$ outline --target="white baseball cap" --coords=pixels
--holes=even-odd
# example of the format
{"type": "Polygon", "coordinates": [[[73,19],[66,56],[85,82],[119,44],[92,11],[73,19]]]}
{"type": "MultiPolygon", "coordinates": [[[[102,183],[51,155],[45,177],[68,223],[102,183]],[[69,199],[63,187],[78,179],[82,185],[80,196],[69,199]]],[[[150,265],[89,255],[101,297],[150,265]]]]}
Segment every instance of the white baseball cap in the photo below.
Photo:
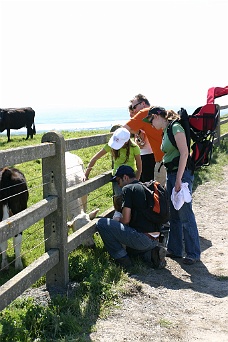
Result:
{"type": "Polygon", "coordinates": [[[112,148],[116,150],[119,150],[130,138],[130,133],[126,128],[120,127],[114,132],[112,137],[110,139],[108,143],[108,145],[112,148]]]}

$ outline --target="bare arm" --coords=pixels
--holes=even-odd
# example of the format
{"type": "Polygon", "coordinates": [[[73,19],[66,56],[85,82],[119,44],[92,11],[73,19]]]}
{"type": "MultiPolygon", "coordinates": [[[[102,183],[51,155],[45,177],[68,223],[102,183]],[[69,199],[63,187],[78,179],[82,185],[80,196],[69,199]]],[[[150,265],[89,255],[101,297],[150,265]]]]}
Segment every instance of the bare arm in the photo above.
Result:
{"type": "Polygon", "coordinates": [[[137,170],[136,171],[136,176],[137,180],[139,180],[141,175],[142,169],[142,162],[141,157],[140,155],[136,155],[135,157],[137,170]]]}
{"type": "Polygon", "coordinates": [[[87,180],[89,176],[90,172],[92,168],[95,164],[98,159],[99,159],[107,153],[103,147],[98,153],[93,156],[88,165],[85,173],[85,179],[87,180]]]}
{"type": "Polygon", "coordinates": [[[189,153],[187,145],[185,133],[179,132],[174,136],[177,146],[177,147],[180,153],[180,157],[177,174],[176,178],[175,187],[176,192],[180,191],[181,187],[181,180],[186,166],[189,153]]]}
{"type": "Polygon", "coordinates": [[[128,125],[124,125],[123,127],[127,129],[130,133],[134,134],[138,134],[139,131],[135,131],[131,129],[128,125]]]}
{"type": "Polygon", "coordinates": [[[131,219],[131,208],[125,207],[122,209],[122,216],[124,217],[120,218],[119,222],[123,223],[124,224],[128,225],[131,219]]]}

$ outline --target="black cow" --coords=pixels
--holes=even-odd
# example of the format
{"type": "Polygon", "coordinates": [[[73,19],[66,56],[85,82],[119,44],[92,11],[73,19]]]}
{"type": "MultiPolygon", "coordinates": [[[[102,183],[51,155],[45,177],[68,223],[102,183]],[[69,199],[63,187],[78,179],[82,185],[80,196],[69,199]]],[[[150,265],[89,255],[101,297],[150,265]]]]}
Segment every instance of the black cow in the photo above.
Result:
{"type": "Polygon", "coordinates": [[[0,132],[3,132],[6,128],[7,132],[8,142],[10,141],[10,129],[19,129],[23,127],[27,127],[27,134],[26,141],[30,136],[32,140],[34,134],[36,134],[35,126],[34,122],[35,112],[31,107],[27,107],[25,108],[10,108],[0,109],[0,132]]]}
{"type": "MultiPolygon", "coordinates": [[[[9,168],[5,167],[4,169],[0,169],[0,221],[4,220],[26,209],[29,195],[25,177],[24,174],[17,169],[13,168],[9,168]]],[[[21,253],[22,232],[14,237],[15,263],[15,269],[20,270],[23,268],[20,251],[21,253]]],[[[7,241],[1,241],[0,246],[0,251],[2,256],[1,269],[8,269],[7,252],[7,241]]]]}

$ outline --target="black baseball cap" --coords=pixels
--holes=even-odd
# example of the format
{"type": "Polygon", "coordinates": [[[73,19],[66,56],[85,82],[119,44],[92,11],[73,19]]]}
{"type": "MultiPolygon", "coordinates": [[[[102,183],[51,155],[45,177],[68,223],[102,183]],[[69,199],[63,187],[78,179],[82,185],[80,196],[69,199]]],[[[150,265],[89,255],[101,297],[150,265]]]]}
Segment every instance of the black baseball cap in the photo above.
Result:
{"type": "Polygon", "coordinates": [[[154,107],[156,106],[154,106],[149,109],[147,117],[145,117],[142,121],[146,122],[147,123],[151,123],[151,119],[153,118],[152,116],[153,114],[160,115],[162,113],[166,114],[166,112],[165,108],[158,106],[154,107]]]}
{"type": "Polygon", "coordinates": [[[121,165],[116,171],[115,175],[113,176],[111,180],[112,182],[116,181],[116,177],[122,177],[123,175],[127,175],[131,178],[134,178],[136,176],[134,171],[130,166],[126,165],[121,165]]]}

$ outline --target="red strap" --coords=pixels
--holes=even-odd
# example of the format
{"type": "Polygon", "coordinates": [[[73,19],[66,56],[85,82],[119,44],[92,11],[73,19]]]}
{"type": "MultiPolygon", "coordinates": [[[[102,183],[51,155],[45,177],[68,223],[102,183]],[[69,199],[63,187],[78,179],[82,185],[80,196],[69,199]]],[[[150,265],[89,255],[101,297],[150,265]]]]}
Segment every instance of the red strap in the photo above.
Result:
{"type": "Polygon", "coordinates": [[[208,89],[207,98],[207,104],[214,104],[214,99],[216,99],[217,98],[228,94],[228,86],[224,87],[213,87],[208,89]]]}
{"type": "Polygon", "coordinates": [[[154,184],[154,206],[153,211],[157,213],[160,213],[160,206],[159,197],[159,193],[157,188],[157,184],[159,184],[159,183],[155,181],[154,184]]]}

